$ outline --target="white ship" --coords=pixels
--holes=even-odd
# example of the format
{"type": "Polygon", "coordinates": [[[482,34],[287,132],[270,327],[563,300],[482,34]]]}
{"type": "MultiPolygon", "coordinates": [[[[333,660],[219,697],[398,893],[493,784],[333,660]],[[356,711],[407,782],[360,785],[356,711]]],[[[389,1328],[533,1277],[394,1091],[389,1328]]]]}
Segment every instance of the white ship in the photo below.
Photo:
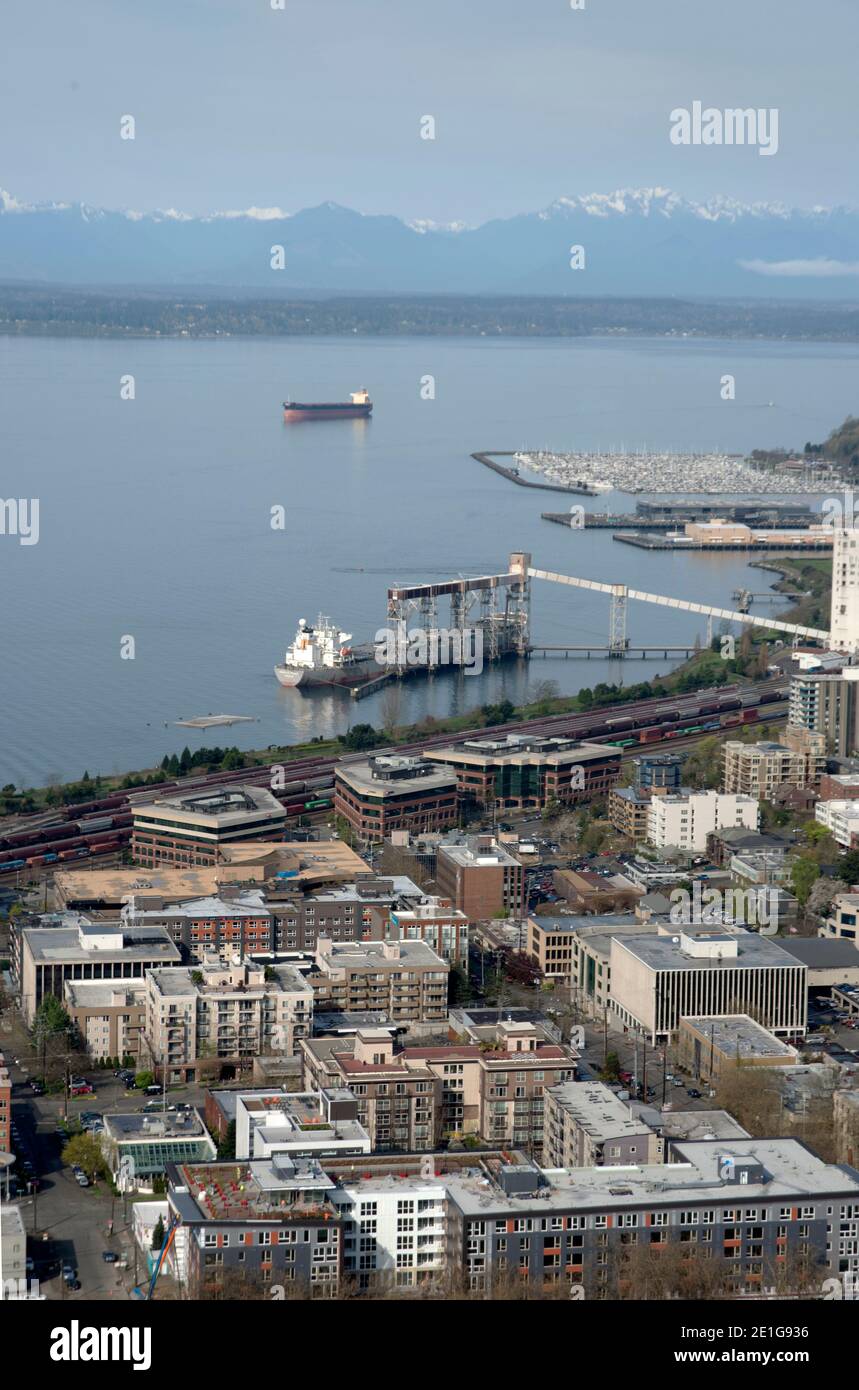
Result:
{"type": "Polygon", "coordinates": [[[300,619],[295,639],[286,650],[283,663],[273,667],[278,682],[284,687],[323,685],[349,685],[361,683],[380,673],[372,647],[354,647],[350,645],[353,634],[342,631],[327,617],[320,614],[314,627],[305,618],[300,619]]]}

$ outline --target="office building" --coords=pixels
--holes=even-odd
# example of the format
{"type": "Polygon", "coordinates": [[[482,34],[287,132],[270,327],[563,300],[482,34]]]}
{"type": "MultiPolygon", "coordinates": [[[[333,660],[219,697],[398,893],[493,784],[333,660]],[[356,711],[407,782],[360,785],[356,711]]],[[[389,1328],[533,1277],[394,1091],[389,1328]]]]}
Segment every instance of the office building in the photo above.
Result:
{"type": "Polygon", "coordinates": [[[338,764],[335,773],[334,810],[351,825],[362,843],[381,842],[395,830],[407,830],[412,833],[444,830],[456,824],[458,816],[455,776],[448,770],[419,756],[375,755],[365,761],[338,764]]]}
{"type": "Polygon", "coordinates": [[[649,1039],[654,1046],[665,1041],[677,1030],[681,1017],[750,1013],[766,1028],[788,1037],[805,1032],[807,1013],[807,967],[774,940],[737,928],[707,928],[691,926],[649,936],[612,937],[610,1009],[622,1025],[649,1039]]]}
{"type": "Polygon", "coordinates": [[[817,671],[797,672],[791,676],[789,707],[789,728],[803,729],[821,736],[828,750],[840,757],[851,757],[859,747],[859,666],[845,666],[839,671],[817,671]]]}
{"type": "Polygon", "coordinates": [[[450,747],[427,750],[426,757],[455,772],[458,796],[463,803],[487,807],[542,810],[548,805],[566,806],[606,795],[619,774],[622,751],[613,747],[578,742],[570,738],[542,738],[536,735],[508,734],[469,739],[450,747]]]}
{"type": "Polygon", "coordinates": [[[20,970],[21,1010],[29,1027],[44,996],[51,994],[62,1002],[66,981],[132,982],[142,980],[148,970],[178,965],[181,961],[181,953],[163,928],[128,928],[117,922],[90,923],[82,920],[75,926],[25,928],[21,932],[21,966],[20,970]]]}
{"type": "Polygon", "coordinates": [[[216,1158],[217,1150],[197,1111],[189,1109],[184,1111],[114,1114],[105,1114],[102,1146],[113,1176],[122,1175],[129,1188],[137,1189],[151,1186],[153,1178],[163,1176],[168,1163],[184,1164],[210,1161],[216,1158]]]}
{"type": "Polygon", "coordinates": [[[676,1055],[679,1065],[699,1080],[712,1084],[727,1070],[738,1067],[782,1067],[794,1065],[800,1059],[797,1050],[745,1014],[729,1014],[717,1016],[680,1017],[676,1042],[676,1055]]]}
{"type": "Polygon", "coordinates": [[[286,809],[269,790],[250,785],[230,784],[222,787],[172,793],[150,802],[136,802],[133,806],[132,859],[142,867],[216,865],[220,847],[244,841],[283,839],[286,822],[286,809]]]}
{"type": "Polygon", "coordinates": [[[815,808],[815,820],[826,828],[838,844],[847,849],[856,848],[859,843],[859,802],[853,799],[837,800],[821,800],[815,808]]]}
{"type": "Polygon", "coordinates": [[[488,919],[498,915],[513,916],[523,913],[525,905],[525,872],[522,864],[493,835],[474,835],[458,841],[444,839],[437,845],[435,875],[439,891],[471,920],[488,919]]]}

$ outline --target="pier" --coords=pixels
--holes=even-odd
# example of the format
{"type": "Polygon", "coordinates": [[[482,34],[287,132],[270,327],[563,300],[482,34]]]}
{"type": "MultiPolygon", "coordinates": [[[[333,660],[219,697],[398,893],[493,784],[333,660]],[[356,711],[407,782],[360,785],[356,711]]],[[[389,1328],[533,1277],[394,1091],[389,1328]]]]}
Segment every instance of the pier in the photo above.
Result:
{"type": "Polygon", "coordinates": [[[472,453],[472,458],[519,486],[539,490],[545,490],[583,496],[598,496],[597,491],[584,484],[580,485],[573,484],[569,485],[537,482],[521,477],[518,470],[498,463],[496,459],[504,457],[512,458],[516,456],[513,451],[499,451],[492,454],[481,452],[472,453]]]}
{"type": "Polygon", "coordinates": [[[789,555],[798,554],[826,555],[832,552],[832,538],[828,536],[803,539],[793,545],[786,542],[772,542],[765,540],[720,541],[700,541],[683,537],[671,539],[639,534],[635,532],[614,532],[612,540],[647,550],[695,552],[713,551],[726,552],[742,552],[765,551],[789,555]]]}
{"type": "Polygon", "coordinates": [[[602,658],[624,658],[637,657],[641,659],[675,656],[691,657],[696,651],[695,646],[677,646],[659,644],[645,647],[596,645],[556,645],[534,646],[530,648],[530,655],[541,655],[546,658],[553,656],[574,657],[589,659],[593,657],[602,658]]]}

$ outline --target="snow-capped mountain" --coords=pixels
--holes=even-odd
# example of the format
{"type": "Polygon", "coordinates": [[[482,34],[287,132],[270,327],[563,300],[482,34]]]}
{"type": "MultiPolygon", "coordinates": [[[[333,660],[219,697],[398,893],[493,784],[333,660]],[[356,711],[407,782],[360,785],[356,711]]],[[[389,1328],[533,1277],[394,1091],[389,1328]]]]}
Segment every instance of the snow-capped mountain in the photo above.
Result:
{"type": "Polygon", "coordinates": [[[844,207],[799,209],[768,203],[743,204],[725,196],[698,204],[662,187],[560,197],[545,209],[472,227],[359,213],[331,202],[292,213],[278,206],[223,211],[196,218],[172,208],[153,212],[119,211],[57,203],[30,206],[0,189],[0,280],[77,284],[222,286],[284,292],[293,290],[345,293],[459,293],[604,295],[692,295],[700,297],[855,298],[859,289],[859,212],[844,207]],[[274,247],[283,247],[283,269],[272,269],[274,247]],[[570,258],[585,264],[573,270],[570,258]]]}

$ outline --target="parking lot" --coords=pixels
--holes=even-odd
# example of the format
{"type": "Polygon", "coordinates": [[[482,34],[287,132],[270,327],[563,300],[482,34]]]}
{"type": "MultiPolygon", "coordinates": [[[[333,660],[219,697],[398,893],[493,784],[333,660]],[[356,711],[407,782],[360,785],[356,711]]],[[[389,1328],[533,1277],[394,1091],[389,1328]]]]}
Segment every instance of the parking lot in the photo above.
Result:
{"type": "MultiPolygon", "coordinates": [[[[135,1254],[129,1226],[132,1202],[138,1198],[115,1196],[105,1181],[81,1185],[60,1157],[67,1137],[61,1123],[65,1106],[62,1094],[34,1095],[25,1070],[8,1056],[13,1083],[12,1105],[13,1147],[17,1156],[18,1197],[27,1232],[28,1271],[31,1277],[39,1280],[40,1290],[49,1300],[122,1299],[129,1297],[135,1277],[135,1254]],[[70,1267],[70,1282],[62,1277],[63,1266],[70,1267]],[[105,1254],[116,1256],[116,1263],[105,1262],[105,1254]]],[[[161,1106],[162,1101],[126,1089],[122,1081],[105,1072],[87,1072],[95,1092],[69,1098],[67,1108],[70,1127],[76,1129],[85,1113],[101,1116],[161,1106]]],[[[202,1104],[202,1093],[196,1088],[187,1087],[167,1094],[167,1105],[202,1104]]],[[[137,1277],[144,1276],[143,1260],[137,1257],[137,1277]]]]}

